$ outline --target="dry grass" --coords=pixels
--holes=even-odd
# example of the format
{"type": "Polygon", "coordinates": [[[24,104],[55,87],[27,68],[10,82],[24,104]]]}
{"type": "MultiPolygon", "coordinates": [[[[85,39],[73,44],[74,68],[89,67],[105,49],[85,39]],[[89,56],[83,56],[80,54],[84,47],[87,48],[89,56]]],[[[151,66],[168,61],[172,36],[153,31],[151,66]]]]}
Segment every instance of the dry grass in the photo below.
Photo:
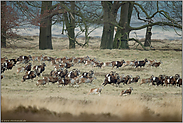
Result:
{"type": "MultiPolygon", "coordinates": [[[[23,73],[16,74],[16,69],[20,65],[4,73],[5,77],[1,82],[1,109],[2,121],[11,120],[40,121],[182,121],[182,88],[176,87],[158,87],[146,85],[146,84],[139,86],[139,83],[134,83],[130,85],[121,85],[119,88],[111,85],[106,85],[103,90],[101,96],[95,95],[86,95],[91,88],[100,86],[104,79],[104,75],[110,72],[113,68],[107,67],[101,69],[97,68],[93,68],[90,66],[85,67],[82,65],[77,65],[69,69],[70,70],[76,68],[80,69],[81,73],[93,69],[97,79],[93,81],[93,84],[82,84],[79,88],[75,88],[67,86],[63,87],[59,87],[55,84],[50,84],[43,87],[38,87],[35,85],[37,78],[32,82],[28,80],[21,84],[21,80],[23,73]],[[127,88],[130,86],[134,88],[132,95],[120,97],[119,95],[122,90],[127,88]]],[[[26,37],[17,41],[15,44],[8,48],[1,48],[1,57],[7,56],[9,58],[15,58],[21,55],[35,55],[37,56],[42,54],[54,57],[62,57],[66,56],[71,57],[73,56],[78,57],[89,56],[104,62],[124,59],[125,61],[136,59],[141,60],[145,58],[150,59],[155,59],[163,62],[162,69],[158,68],[147,68],[149,67],[135,69],[130,67],[121,68],[112,70],[120,74],[129,74],[133,76],[140,75],[141,79],[149,77],[152,75],[158,76],[159,74],[174,75],[177,73],[181,75],[182,71],[182,52],[173,50],[176,49],[182,48],[181,41],[169,41],[161,40],[154,42],[155,49],[162,48],[159,50],[149,51],[135,50],[136,46],[132,47],[132,50],[99,50],[100,39],[92,39],[88,48],[82,48],[78,46],[76,49],[68,50],[68,39],[61,39],[53,38],[53,46],[54,50],[38,50],[38,37],[26,37]],[[169,46],[169,50],[164,51],[163,46],[169,46]]],[[[46,62],[47,66],[43,76],[47,76],[53,68],[48,62],[46,62]]],[[[83,42],[82,38],[77,41],[83,42]]]]}

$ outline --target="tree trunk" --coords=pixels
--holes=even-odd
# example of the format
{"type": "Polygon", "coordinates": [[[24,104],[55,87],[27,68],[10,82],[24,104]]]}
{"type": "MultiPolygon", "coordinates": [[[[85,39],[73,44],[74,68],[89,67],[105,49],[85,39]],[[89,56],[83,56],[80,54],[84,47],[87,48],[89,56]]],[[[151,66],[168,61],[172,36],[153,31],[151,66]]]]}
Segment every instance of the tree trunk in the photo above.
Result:
{"type": "Polygon", "coordinates": [[[101,42],[100,48],[103,49],[112,49],[113,45],[113,40],[114,30],[114,26],[113,26],[110,24],[104,24],[102,37],[101,42]]]}
{"type": "Polygon", "coordinates": [[[148,26],[146,32],[146,38],[145,39],[144,46],[147,47],[151,46],[151,38],[152,32],[151,34],[152,26],[148,26]]]}
{"type": "Polygon", "coordinates": [[[115,23],[116,18],[117,14],[117,10],[119,9],[115,8],[117,9],[113,9],[117,6],[114,5],[117,3],[112,4],[112,1],[102,1],[101,3],[103,7],[103,18],[104,22],[103,31],[102,35],[100,48],[103,49],[112,49],[113,47],[113,40],[114,30],[114,26],[111,22],[115,23]]]}
{"type": "Polygon", "coordinates": [[[6,48],[6,28],[5,30],[6,26],[6,19],[5,14],[6,16],[5,12],[6,6],[6,1],[1,1],[1,48],[6,48]]]}
{"type": "Polygon", "coordinates": [[[119,24],[120,28],[119,26],[118,29],[116,33],[113,45],[114,50],[115,49],[129,49],[129,47],[128,43],[130,30],[129,27],[131,19],[131,17],[133,9],[133,2],[128,2],[124,3],[121,7],[120,21],[119,24]]]}
{"type": "Polygon", "coordinates": [[[71,7],[71,12],[69,13],[70,12],[64,13],[64,20],[66,24],[66,29],[68,33],[69,41],[69,49],[75,48],[75,31],[74,33],[75,29],[75,13],[74,15],[75,9],[75,3],[73,0],[71,3],[70,1],[71,7]]]}
{"type": "Polygon", "coordinates": [[[89,45],[89,41],[88,28],[89,28],[85,22],[85,44],[84,45],[88,46],[89,45]]]}
{"type": "MultiPolygon", "coordinates": [[[[51,29],[52,23],[52,19],[51,17],[47,17],[46,19],[41,20],[40,30],[39,39],[39,49],[43,50],[46,49],[53,49],[52,45],[52,41],[51,38],[52,40],[51,29]]],[[[49,9],[52,5],[52,1],[43,1],[42,4],[41,11],[41,15],[45,14],[45,12],[49,10],[49,9]]],[[[49,11],[48,13],[50,13],[49,11]]]]}
{"type": "Polygon", "coordinates": [[[70,28],[72,29],[68,29],[68,34],[70,38],[69,39],[69,49],[75,48],[75,37],[74,28],[70,28]]]}

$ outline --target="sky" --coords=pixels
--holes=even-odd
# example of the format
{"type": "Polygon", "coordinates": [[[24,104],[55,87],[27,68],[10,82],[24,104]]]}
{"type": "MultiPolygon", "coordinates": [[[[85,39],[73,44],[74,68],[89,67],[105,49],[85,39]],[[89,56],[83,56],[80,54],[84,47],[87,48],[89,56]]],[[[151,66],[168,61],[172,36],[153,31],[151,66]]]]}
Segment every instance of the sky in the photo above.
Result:
{"type": "MultiPolygon", "coordinates": [[[[169,28],[168,26],[168,30],[163,30],[161,27],[155,26],[152,29],[152,39],[164,39],[175,40],[182,39],[182,37],[177,35],[175,32],[173,28],[169,28]]],[[[24,36],[39,36],[39,27],[28,27],[24,29],[18,29],[18,30],[17,34],[24,36]]],[[[131,31],[130,36],[129,34],[130,38],[135,38],[140,39],[145,38],[146,29],[143,29],[139,30],[131,31]]],[[[61,38],[62,37],[67,37],[66,35],[62,35],[61,33],[62,29],[62,26],[58,25],[53,25],[52,28],[52,36],[55,37],[61,38]]],[[[103,28],[102,26],[98,28],[92,32],[89,36],[96,37],[97,37],[101,38],[102,34],[103,28]]],[[[182,34],[182,31],[180,30],[178,31],[176,31],[180,34],[182,34]]],[[[76,29],[75,31],[75,35],[77,33],[79,29],[76,29]]],[[[83,34],[79,37],[84,37],[84,32],[83,34]]]]}

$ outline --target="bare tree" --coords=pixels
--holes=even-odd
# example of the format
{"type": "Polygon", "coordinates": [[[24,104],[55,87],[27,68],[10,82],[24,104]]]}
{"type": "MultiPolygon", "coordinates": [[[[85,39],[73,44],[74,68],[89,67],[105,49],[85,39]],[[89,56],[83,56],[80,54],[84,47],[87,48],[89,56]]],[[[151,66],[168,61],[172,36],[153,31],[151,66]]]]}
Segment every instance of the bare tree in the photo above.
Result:
{"type": "MultiPolygon", "coordinates": [[[[145,2],[145,5],[136,3],[137,6],[134,6],[135,10],[137,14],[138,19],[143,21],[148,24],[147,25],[146,29],[147,27],[145,38],[144,46],[151,46],[151,37],[152,33],[151,31],[153,26],[156,25],[163,26],[161,27],[165,28],[165,26],[169,26],[174,28],[175,27],[180,29],[182,28],[182,24],[181,23],[177,23],[181,20],[179,15],[179,19],[176,18],[170,15],[174,15],[169,13],[174,13],[176,11],[178,13],[182,13],[180,12],[182,8],[183,7],[178,7],[176,6],[180,5],[180,0],[178,5],[174,4],[176,2],[174,1],[165,1],[167,2],[161,1],[147,1],[149,2],[145,2]],[[141,15],[142,17],[144,13],[145,17],[143,18],[139,16],[141,15]],[[141,11],[140,13],[138,9],[136,8],[139,7],[141,11]],[[167,6],[172,6],[167,8],[166,10],[167,6]],[[156,21],[158,20],[159,22],[156,21]],[[158,18],[160,19],[157,19],[158,18]]],[[[175,31],[176,33],[176,30],[175,31]]]]}
{"type": "Polygon", "coordinates": [[[127,2],[129,1],[125,2],[127,1],[123,2],[124,4],[121,5],[121,9],[120,18],[119,24],[115,37],[113,45],[113,48],[122,49],[127,49],[129,48],[128,44],[130,29],[130,24],[132,12],[133,10],[134,2],[127,2]]]}
{"type": "MultiPolygon", "coordinates": [[[[180,1],[148,1],[144,2],[140,1],[141,5],[146,11],[149,16],[154,14],[154,17],[149,19],[147,19],[139,16],[143,16],[143,12],[141,11],[140,13],[138,9],[134,5],[134,8],[136,12],[138,19],[144,22],[144,23],[151,24],[152,24],[154,19],[154,21],[158,18],[160,19],[158,20],[164,21],[168,20],[170,21],[174,21],[179,22],[176,24],[182,25],[182,2],[180,1]],[[166,13],[166,20],[164,17],[163,13],[166,13]],[[155,12],[157,13],[154,13],[155,12]],[[171,18],[173,19],[170,19],[171,18]]],[[[151,46],[151,37],[152,33],[151,31],[153,26],[147,26],[145,37],[145,39],[144,46],[147,47],[151,46]]],[[[161,27],[164,29],[166,29],[167,26],[166,25],[161,27]]],[[[176,33],[177,33],[175,28],[173,27],[174,28],[176,33]]],[[[147,15],[144,16],[147,17],[147,15]]]]}
{"type": "MultiPolygon", "coordinates": [[[[52,44],[51,38],[52,40],[51,33],[52,19],[50,16],[43,19],[42,17],[40,27],[39,42],[39,49],[43,50],[46,49],[53,49],[52,44]]],[[[51,13],[50,7],[51,9],[52,5],[52,2],[50,1],[43,1],[42,4],[41,11],[41,15],[45,15],[43,14],[49,15],[49,13],[51,13]]]]}
{"type": "Polygon", "coordinates": [[[98,25],[99,23],[100,18],[101,20],[100,14],[97,13],[97,9],[101,9],[97,6],[97,3],[95,3],[92,1],[78,1],[76,2],[61,2],[61,6],[65,9],[66,9],[67,13],[64,14],[64,22],[66,25],[66,30],[68,34],[67,33],[69,40],[69,48],[75,48],[75,44],[77,44],[80,46],[85,47],[83,46],[88,46],[89,38],[89,36],[93,30],[94,32],[94,30],[100,26],[96,26],[92,29],[91,30],[89,29],[91,25],[98,25]],[[80,43],[76,40],[77,37],[82,34],[83,32],[85,36],[85,42],[84,44],[80,43]],[[74,32],[75,28],[77,28],[77,26],[80,30],[76,35],[74,32]]]}
{"type": "Polygon", "coordinates": [[[103,21],[104,25],[103,27],[103,31],[102,35],[100,48],[103,49],[112,49],[113,47],[113,41],[112,43],[114,32],[114,24],[112,24],[116,22],[116,20],[117,12],[120,6],[120,5],[119,1],[111,2],[113,1],[101,1],[101,3],[103,7],[103,21]]]}
{"type": "Polygon", "coordinates": [[[23,22],[21,18],[21,14],[20,16],[15,6],[13,6],[12,2],[1,1],[1,47],[4,47],[5,48],[7,44],[10,44],[10,42],[7,42],[6,38],[13,39],[16,35],[17,37],[16,33],[13,32],[13,28],[15,28],[21,26],[23,22]]]}
{"type": "Polygon", "coordinates": [[[53,23],[52,24],[53,19],[51,18],[56,15],[62,14],[66,11],[64,9],[62,12],[62,8],[61,8],[59,3],[57,3],[54,5],[53,6],[51,1],[42,1],[44,2],[38,1],[17,1],[12,3],[14,3],[14,4],[17,8],[19,12],[19,16],[20,15],[24,16],[22,17],[27,19],[25,20],[26,24],[29,24],[34,25],[40,27],[39,42],[39,49],[53,49],[52,44],[52,42],[51,37],[52,39],[51,32],[51,26],[57,22],[53,23]],[[41,14],[40,12],[41,9],[41,14]]]}
{"type": "MultiPolygon", "coordinates": [[[[139,30],[144,28],[151,27],[156,25],[161,26],[170,26],[174,28],[182,29],[182,25],[169,15],[167,11],[163,9],[160,9],[160,2],[157,2],[156,6],[157,9],[154,11],[150,13],[148,13],[148,10],[144,9],[144,7],[139,2],[127,1],[123,1],[125,2],[121,2],[120,7],[121,7],[120,18],[119,23],[117,22],[114,23],[108,19],[104,21],[112,24],[118,27],[115,37],[114,41],[110,40],[109,42],[113,42],[113,48],[122,49],[127,49],[129,48],[128,43],[128,41],[134,40],[135,41],[141,45],[144,49],[146,49],[143,44],[136,39],[132,38],[130,40],[129,35],[130,31],[135,30],[139,30]],[[133,10],[135,10],[137,14],[138,19],[139,19],[145,22],[144,25],[137,27],[133,27],[130,25],[131,21],[131,18],[133,10]],[[162,17],[163,19],[160,20],[156,20],[154,19],[157,15],[162,17]],[[149,20],[154,20],[152,21],[149,20]]],[[[151,35],[151,33],[148,33],[147,36],[152,36],[151,35]]],[[[103,46],[105,45],[101,43],[103,46]]],[[[116,8],[114,9],[119,9],[117,8],[116,8]]],[[[176,9],[181,9],[179,8],[178,8],[176,9]]],[[[113,33],[112,31],[111,34],[113,33]]],[[[170,9],[169,11],[171,11],[170,9]]],[[[104,30],[103,32],[105,32],[104,30]]],[[[152,37],[148,37],[150,38],[152,37]]]]}
{"type": "MultiPolygon", "coordinates": [[[[68,33],[69,43],[69,49],[74,48],[75,48],[75,31],[74,33],[75,29],[75,13],[74,15],[75,11],[75,2],[73,1],[71,2],[69,2],[70,7],[66,6],[69,8],[66,8],[70,10],[68,11],[70,12],[64,13],[64,21],[66,24],[66,29],[68,33]]],[[[62,4],[63,5],[65,6],[65,4],[63,1],[62,4]]]]}
{"type": "Polygon", "coordinates": [[[90,3],[95,3],[93,2],[84,1],[80,2],[81,1],[75,2],[62,2],[64,1],[54,2],[53,6],[52,3],[48,1],[42,1],[44,2],[38,1],[15,1],[17,2],[12,2],[17,8],[20,15],[24,16],[26,24],[31,24],[36,26],[40,28],[39,43],[39,49],[53,49],[52,45],[51,36],[51,26],[54,24],[58,23],[63,22],[63,25],[66,25],[66,29],[63,29],[62,33],[66,30],[67,30],[67,35],[69,39],[69,48],[75,48],[76,43],[82,47],[88,45],[89,40],[89,36],[93,30],[94,30],[99,26],[97,26],[90,30],[90,26],[99,22],[98,20],[99,16],[94,10],[94,9],[98,9],[97,4],[95,4],[96,6],[91,7],[90,3]],[[77,37],[83,33],[85,33],[85,42],[86,43],[82,44],[77,41],[76,40],[76,36],[77,37]],[[79,33],[75,34],[75,28],[77,28],[78,26],[80,30],[79,33]],[[87,8],[92,8],[90,9],[87,8]]]}

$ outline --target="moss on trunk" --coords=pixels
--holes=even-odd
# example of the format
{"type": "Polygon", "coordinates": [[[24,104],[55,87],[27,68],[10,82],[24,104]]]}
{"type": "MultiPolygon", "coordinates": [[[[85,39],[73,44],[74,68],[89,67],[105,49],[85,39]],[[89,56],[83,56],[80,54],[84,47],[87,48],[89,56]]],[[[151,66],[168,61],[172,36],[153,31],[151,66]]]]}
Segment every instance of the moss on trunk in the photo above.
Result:
{"type": "Polygon", "coordinates": [[[113,48],[116,49],[129,49],[129,47],[128,43],[130,30],[129,27],[130,22],[133,8],[133,2],[128,2],[124,3],[121,7],[121,11],[119,25],[117,32],[115,36],[114,42],[113,44],[113,48]]]}

